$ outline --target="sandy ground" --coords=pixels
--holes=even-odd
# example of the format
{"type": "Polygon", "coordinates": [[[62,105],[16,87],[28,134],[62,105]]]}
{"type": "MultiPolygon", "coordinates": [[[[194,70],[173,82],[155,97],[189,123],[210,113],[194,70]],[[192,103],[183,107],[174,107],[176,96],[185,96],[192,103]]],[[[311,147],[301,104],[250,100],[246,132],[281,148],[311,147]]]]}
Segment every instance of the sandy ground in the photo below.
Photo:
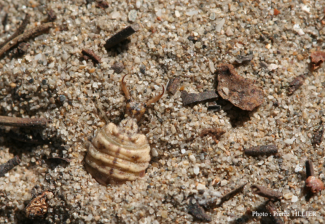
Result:
{"type": "Polygon", "coordinates": [[[29,48],[22,56],[15,55],[13,50],[9,51],[0,58],[0,115],[14,117],[41,117],[51,120],[46,129],[36,130],[1,127],[0,146],[0,163],[4,163],[16,155],[20,156],[22,163],[0,178],[0,223],[198,223],[189,212],[189,198],[194,198],[211,218],[211,223],[273,223],[271,218],[262,216],[267,199],[252,193],[251,184],[263,185],[283,193],[283,198],[275,203],[276,209],[284,214],[283,220],[287,223],[324,223],[325,209],[325,190],[309,198],[304,189],[306,175],[304,162],[308,159],[313,162],[316,176],[324,182],[324,142],[313,146],[311,141],[321,122],[325,121],[324,110],[325,83],[324,66],[315,71],[310,71],[310,52],[324,49],[325,25],[325,1],[292,0],[270,1],[155,1],[107,1],[108,8],[97,7],[98,3],[90,0],[63,1],[27,0],[0,1],[0,43],[14,32],[28,13],[32,15],[27,30],[46,22],[47,13],[51,8],[56,14],[55,27],[28,40],[29,48]],[[85,169],[83,161],[87,151],[87,144],[101,127],[110,122],[117,124],[123,119],[126,101],[120,85],[121,78],[127,74],[126,82],[134,101],[144,102],[161,92],[161,85],[167,86],[169,79],[180,77],[180,88],[190,93],[198,93],[208,90],[215,90],[216,69],[219,63],[233,64],[237,56],[253,54],[251,62],[234,66],[238,74],[253,81],[264,92],[264,103],[251,112],[240,110],[227,101],[219,99],[220,111],[210,111],[206,102],[183,106],[180,90],[173,94],[166,93],[155,105],[148,108],[143,120],[139,125],[139,132],[147,136],[151,149],[152,158],[144,178],[120,185],[103,186],[97,183],[85,169]],[[54,197],[48,200],[48,210],[44,218],[33,220],[24,217],[24,211],[30,199],[46,190],[53,192],[54,197]],[[118,31],[137,22],[141,28],[129,38],[130,42],[109,50],[104,49],[105,41],[118,31]],[[275,144],[278,148],[278,155],[251,157],[243,153],[248,147],[275,144]],[[306,75],[304,83],[293,95],[288,95],[289,84],[297,75],[306,75]],[[200,136],[205,128],[219,128],[226,131],[217,142],[210,136],[200,136]],[[242,184],[247,183],[243,190],[219,206],[215,205],[221,197],[242,184]],[[82,58],[82,49],[90,49],[101,58],[101,64],[82,58]],[[28,143],[14,140],[12,132],[35,139],[36,143],[28,143]],[[111,67],[117,62],[123,63],[124,70],[118,74],[111,67]],[[7,12],[5,27],[3,21],[7,12]]]}

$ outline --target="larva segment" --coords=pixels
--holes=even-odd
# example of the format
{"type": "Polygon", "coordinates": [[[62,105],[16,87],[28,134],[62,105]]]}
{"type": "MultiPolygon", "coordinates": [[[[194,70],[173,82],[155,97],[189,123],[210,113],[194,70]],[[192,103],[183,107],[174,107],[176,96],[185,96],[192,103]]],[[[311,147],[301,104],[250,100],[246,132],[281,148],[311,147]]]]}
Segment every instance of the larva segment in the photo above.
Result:
{"type": "Polygon", "coordinates": [[[136,133],[137,129],[136,123],[132,119],[128,119],[122,121],[119,127],[112,123],[109,124],[99,131],[90,145],[85,161],[87,171],[100,183],[105,185],[110,183],[130,181],[138,178],[144,176],[146,168],[148,167],[150,159],[150,147],[145,136],[141,134],[136,133]]]}

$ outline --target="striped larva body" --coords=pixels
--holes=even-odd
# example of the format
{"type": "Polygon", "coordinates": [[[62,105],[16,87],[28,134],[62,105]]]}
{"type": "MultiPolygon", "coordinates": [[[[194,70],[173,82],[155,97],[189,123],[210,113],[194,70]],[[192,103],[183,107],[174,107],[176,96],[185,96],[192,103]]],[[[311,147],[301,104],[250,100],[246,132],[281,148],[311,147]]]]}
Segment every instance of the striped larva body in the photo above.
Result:
{"type": "Polygon", "coordinates": [[[144,176],[150,161],[150,147],[147,139],[145,135],[138,133],[138,127],[137,123],[145,112],[147,107],[156,102],[163,96],[164,91],[159,95],[150,100],[145,104],[141,104],[132,102],[124,81],[125,75],[120,83],[127,100],[126,110],[127,118],[121,121],[117,127],[114,123],[110,123],[102,128],[93,139],[89,147],[85,160],[85,166],[87,171],[101,184],[105,185],[113,183],[123,183],[126,181],[131,181],[144,176]]]}

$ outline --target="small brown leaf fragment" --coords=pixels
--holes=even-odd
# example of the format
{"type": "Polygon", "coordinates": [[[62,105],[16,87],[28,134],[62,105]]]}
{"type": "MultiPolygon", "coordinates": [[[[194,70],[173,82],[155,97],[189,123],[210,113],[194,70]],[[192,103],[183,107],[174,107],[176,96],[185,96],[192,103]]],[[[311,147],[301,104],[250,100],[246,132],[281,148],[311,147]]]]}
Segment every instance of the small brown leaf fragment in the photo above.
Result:
{"type": "Polygon", "coordinates": [[[97,8],[105,9],[109,7],[108,3],[104,1],[98,1],[96,5],[97,8]]]}
{"type": "Polygon", "coordinates": [[[318,69],[325,60],[325,52],[320,51],[316,51],[311,53],[311,69],[314,70],[318,69]]]}
{"type": "Polygon", "coordinates": [[[197,204],[199,203],[192,201],[196,199],[191,198],[189,202],[188,209],[188,213],[190,214],[196,219],[200,221],[207,222],[211,222],[211,217],[206,214],[204,210],[199,204],[197,204]]]}
{"type": "Polygon", "coordinates": [[[280,192],[272,190],[274,189],[267,188],[263,186],[255,185],[253,185],[251,186],[253,193],[260,195],[259,196],[265,197],[273,201],[282,199],[283,194],[280,192]]]}
{"type": "Polygon", "coordinates": [[[111,68],[113,69],[115,73],[119,74],[123,71],[124,67],[124,65],[120,62],[115,62],[112,66],[111,68]]]}
{"type": "Polygon", "coordinates": [[[289,84],[288,94],[291,95],[301,86],[302,86],[306,77],[304,75],[300,75],[296,77],[295,77],[289,84]]]}
{"type": "Polygon", "coordinates": [[[204,136],[208,135],[212,137],[214,141],[217,141],[218,138],[225,133],[225,131],[221,129],[217,128],[205,128],[207,129],[203,129],[200,135],[200,137],[204,137],[204,136]]]}
{"type": "Polygon", "coordinates": [[[233,65],[229,64],[220,64],[218,67],[218,85],[217,89],[220,96],[224,99],[229,100],[232,104],[241,109],[251,111],[260,105],[264,102],[264,95],[262,89],[261,89],[254,85],[252,80],[246,79],[239,76],[235,70],[233,65]]]}
{"type": "Polygon", "coordinates": [[[99,63],[101,62],[101,58],[95,54],[92,50],[88,49],[83,49],[82,52],[83,55],[85,60],[87,60],[89,57],[92,61],[93,60],[94,63],[99,63]]]}
{"type": "Polygon", "coordinates": [[[323,139],[324,130],[324,126],[322,124],[315,132],[314,134],[311,143],[312,141],[312,145],[317,146],[315,145],[320,145],[323,139]]]}
{"type": "Polygon", "coordinates": [[[276,16],[281,13],[280,12],[279,10],[275,8],[274,11],[274,15],[276,16]]]}
{"type": "Polygon", "coordinates": [[[181,94],[181,96],[183,103],[184,106],[194,103],[199,103],[208,100],[214,100],[218,98],[218,95],[216,94],[214,90],[210,90],[205,92],[199,93],[187,93],[186,91],[182,91],[181,94]]]}
{"type": "Polygon", "coordinates": [[[261,145],[263,146],[259,146],[251,147],[249,148],[244,150],[244,153],[247,155],[253,156],[268,155],[276,154],[278,151],[278,149],[276,145],[261,145]]]}
{"type": "Polygon", "coordinates": [[[245,62],[250,62],[253,58],[253,54],[248,54],[250,55],[242,56],[238,56],[235,60],[235,61],[237,64],[241,64],[245,62]]]}
{"type": "Polygon", "coordinates": [[[268,201],[265,206],[266,210],[270,213],[272,218],[273,218],[275,222],[273,223],[278,224],[284,224],[284,222],[279,214],[273,202],[272,201],[268,201]]]}
{"type": "Polygon", "coordinates": [[[53,193],[49,191],[44,191],[42,194],[31,200],[27,207],[26,208],[26,216],[31,219],[38,218],[43,218],[47,212],[49,207],[47,202],[47,198],[49,198],[53,196],[53,193]]]}
{"type": "Polygon", "coordinates": [[[178,91],[180,83],[180,78],[178,77],[174,77],[176,78],[172,78],[169,82],[167,88],[167,92],[171,93],[173,95],[178,91]]]}

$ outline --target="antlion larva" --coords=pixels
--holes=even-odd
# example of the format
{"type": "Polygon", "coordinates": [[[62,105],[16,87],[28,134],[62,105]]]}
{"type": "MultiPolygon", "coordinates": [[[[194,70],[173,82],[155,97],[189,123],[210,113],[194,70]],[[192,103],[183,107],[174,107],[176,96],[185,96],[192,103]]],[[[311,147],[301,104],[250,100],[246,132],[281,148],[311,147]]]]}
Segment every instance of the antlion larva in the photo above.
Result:
{"type": "Polygon", "coordinates": [[[140,121],[148,106],[158,101],[164,95],[164,86],[162,94],[156,96],[144,104],[132,102],[129,92],[124,81],[125,75],[121,82],[121,87],[127,100],[126,109],[127,118],[121,121],[118,127],[114,123],[110,123],[101,129],[93,139],[89,147],[85,160],[85,165],[86,169],[99,183],[104,185],[117,183],[121,183],[134,180],[145,175],[145,171],[149,164],[150,160],[150,148],[146,136],[138,133],[138,129],[137,122],[140,121]]]}

